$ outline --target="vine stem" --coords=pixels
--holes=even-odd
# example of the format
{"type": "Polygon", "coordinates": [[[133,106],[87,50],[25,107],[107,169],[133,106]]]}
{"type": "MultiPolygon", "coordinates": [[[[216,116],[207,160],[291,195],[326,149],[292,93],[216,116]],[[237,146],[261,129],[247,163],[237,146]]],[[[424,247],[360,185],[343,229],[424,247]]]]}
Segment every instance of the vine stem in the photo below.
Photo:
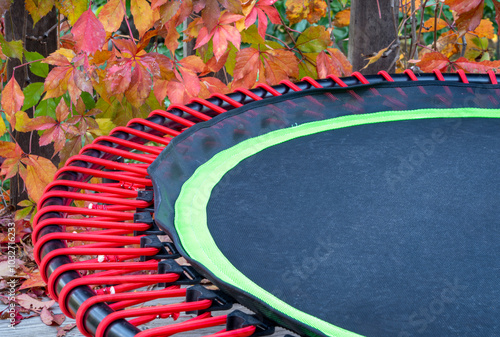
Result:
{"type": "Polygon", "coordinates": [[[125,13],[124,17],[129,31],[130,37],[131,40],[135,42],[134,39],[133,35],[128,19],[126,11],[126,8],[123,2],[123,0],[120,0],[120,4],[121,4],[123,9],[125,13]]]}

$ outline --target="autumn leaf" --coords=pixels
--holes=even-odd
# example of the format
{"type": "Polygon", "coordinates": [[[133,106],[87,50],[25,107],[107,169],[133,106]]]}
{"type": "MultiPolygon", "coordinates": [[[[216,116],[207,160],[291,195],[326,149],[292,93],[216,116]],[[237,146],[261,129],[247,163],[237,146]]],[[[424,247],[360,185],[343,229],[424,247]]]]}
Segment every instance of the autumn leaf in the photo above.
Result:
{"type": "Polygon", "coordinates": [[[147,69],[142,64],[138,62],[133,71],[131,77],[131,83],[128,89],[125,91],[125,95],[130,103],[137,108],[141,106],[149,96],[151,90],[152,84],[152,80],[150,75],[147,69]]]}
{"type": "Polygon", "coordinates": [[[20,172],[25,184],[28,194],[33,201],[37,203],[41,197],[46,186],[53,181],[57,169],[50,160],[40,156],[30,155],[20,160],[25,165],[27,170],[20,172]]]}
{"type": "Polygon", "coordinates": [[[299,36],[296,42],[296,48],[304,52],[309,53],[318,52],[323,51],[326,47],[332,43],[330,35],[324,26],[310,26],[299,36]]]}
{"type": "Polygon", "coordinates": [[[20,110],[23,105],[24,101],[24,95],[19,85],[16,80],[13,76],[5,86],[2,92],[1,104],[4,111],[10,123],[15,127],[15,113],[20,110]]]}
{"type": "Polygon", "coordinates": [[[36,1],[38,0],[25,0],[25,7],[28,11],[33,19],[33,23],[35,24],[43,17],[49,13],[52,9],[54,5],[54,0],[36,1]]]}
{"type": "Polygon", "coordinates": [[[114,32],[118,30],[123,20],[125,14],[124,7],[124,3],[122,3],[122,0],[111,0],[104,5],[99,13],[99,20],[102,24],[106,32],[114,32]]]}
{"type": "Polygon", "coordinates": [[[305,19],[311,24],[316,23],[322,18],[326,16],[327,8],[326,2],[323,0],[286,0],[286,14],[291,24],[297,23],[305,19]]]}
{"type": "Polygon", "coordinates": [[[82,51],[88,53],[93,53],[101,49],[106,39],[106,33],[102,23],[97,18],[90,8],[80,16],[74,25],[71,31],[76,42],[75,48],[78,52],[82,51]]]}
{"type": "Polygon", "coordinates": [[[351,75],[352,71],[352,66],[343,53],[337,49],[331,48],[327,49],[328,54],[323,51],[319,54],[316,60],[318,77],[321,78],[325,78],[329,75],[334,75],[339,77],[351,75]]]}
{"type": "Polygon", "coordinates": [[[451,7],[449,8],[454,11],[458,14],[463,14],[472,10],[474,10],[481,5],[481,3],[485,1],[483,0],[445,0],[445,4],[451,7]]]}
{"type": "Polygon", "coordinates": [[[23,59],[23,51],[24,49],[22,40],[8,41],[5,40],[3,35],[1,33],[0,36],[0,44],[2,51],[2,53],[6,56],[10,58],[16,58],[20,60],[22,63],[23,59]]]}
{"type": "Polygon", "coordinates": [[[0,136],[3,136],[5,133],[7,129],[6,125],[3,119],[4,118],[0,118],[0,136]]]}
{"type": "Polygon", "coordinates": [[[62,337],[66,336],[67,332],[68,332],[75,328],[76,327],[76,323],[71,323],[69,324],[64,325],[66,326],[58,327],[57,330],[57,337],[62,337]]]}
{"type": "Polygon", "coordinates": [[[236,53],[236,59],[235,66],[233,71],[233,75],[234,79],[232,85],[233,90],[236,88],[241,86],[246,88],[250,88],[254,85],[257,80],[257,77],[259,73],[260,63],[260,54],[258,50],[254,48],[250,47],[249,48],[245,48],[236,53]]]}
{"type": "Polygon", "coordinates": [[[214,77],[204,77],[200,79],[200,87],[201,87],[199,96],[202,98],[207,98],[211,96],[212,94],[219,93],[224,94],[228,93],[229,89],[226,84],[225,84],[220,80],[214,77]]]}
{"type": "Polygon", "coordinates": [[[488,39],[493,39],[495,34],[493,24],[490,20],[486,19],[482,19],[479,25],[472,33],[477,35],[480,39],[484,37],[488,39]]]}
{"type": "Polygon", "coordinates": [[[43,307],[41,312],[40,317],[43,323],[49,326],[50,326],[54,324],[59,326],[63,323],[65,319],[65,315],[63,314],[54,314],[52,311],[45,307],[43,307]]]}
{"type": "Polygon", "coordinates": [[[379,51],[373,56],[365,58],[369,61],[362,69],[368,68],[367,67],[370,65],[374,63],[380,59],[382,57],[383,57],[386,52],[387,52],[388,48],[384,48],[379,51]]]}
{"type": "MultiPolygon", "coordinates": [[[[403,12],[403,14],[406,10],[406,14],[407,16],[411,15],[411,11],[412,7],[411,5],[413,0],[401,0],[399,7],[400,8],[400,12],[403,12]]],[[[421,6],[421,0],[415,0],[415,9],[418,10],[421,6]]]]}
{"type": "Polygon", "coordinates": [[[21,161],[25,154],[16,141],[16,143],[0,141],[0,156],[6,158],[1,166],[0,175],[4,176],[6,180],[7,179],[12,177],[19,172],[24,172],[25,168],[22,164],[21,161]]]}
{"type": "Polygon", "coordinates": [[[434,30],[438,31],[440,30],[448,27],[448,25],[446,21],[440,18],[437,20],[437,24],[435,27],[435,18],[431,18],[424,22],[424,23],[422,28],[424,32],[427,31],[434,31],[434,30]]]}
{"type": "Polygon", "coordinates": [[[21,132],[28,132],[30,131],[29,127],[31,119],[29,117],[25,111],[16,111],[15,118],[15,122],[16,120],[15,126],[15,130],[21,132]]]}
{"type": "Polygon", "coordinates": [[[89,4],[88,0],[56,0],[55,4],[57,8],[63,15],[67,17],[71,25],[75,25],[77,21],[84,12],[89,9],[89,4]]]}
{"type": "Polygon", "coordinates": [[[466,57],[462,57],[453,62],[453,65],[459,69],[461,69],[468,73],[485,73],[489,70],[497,70],[500,66],[500,61],[493,61],[479,62],[471,61],[465,58],[466,57]]]}
{"type": "Polygon", "coordinates": [[[70,63],[70,66],[58,67],[54,67],[49,73],[44,83],[44,89],[46,93],[44,100],[55,97],[59,97],[63,95],[67,91],[68,87],[68,82],[72,72],[73,68],[70,63]]]}
{"type": "Polygon", "coordinates": [[[74,134],[78,132],[76,127],[63,122],[67,119],[69,113],[69,109],[64,100],[65,99],[61,99],[56,109],[56,117],[55,121],[52,117],[46,116],[35,117],[30,124],[30,128],[33,130],[45,130],[39,140],[40,146],[44,146],[54,142],[54,155],[61,151],[65,144],[66,140],[66,133],[70,133],[74,134]]]}
{"type": "Polygon", "coordinates": [[[444,55],[439,52],[432,52],[424,55],[420,61],[416,64],[422,71],[427,72],[431,72],[435,69],[442,71],[446,70],[450,63],[450,60],[444,55]]]}
{"type": "Polygon", "coordinates": [[[270,85],[274,85],[285,79],[296,78],[299,72],[299,61],[293,52],[280,49],[269,49],[261,52],[253,47],[242,49],[242,50],[236,53],[236,60],[233,75],[234,79],[232,85],[233,90],[238,87],[250,88],[254,86],[257,80],[270,85]]]}
{"type": "Polygon", "coordinates": [[[465,34],[467,31],[471,31],[475,29],[479,25],[482,18],[484,6],[484,0],[445,0],[445,4],[450,6],[451,10],[455,11],[458,16],[455,23],[461,35],[465,34]]]}
{"type": "Polygon", "coordinates": [[[27,294],[19,294],[21,295],[17,295],[14,299],[20,306],[29,310],[37,311],[42,309],[43,308],[48,308],[52,307],[55,303],[55,301],[54,300],[46,301],[43,302],[36,299],[32,297],[27,294]]]}
{"type": "Polygon", "coordinates": [[[20,290],[33,288],[38,287],[45,287],[46,285],[41,276],[39,271],[36,272],[27,274],[29,278],[25,281],[23,283],[19,289],[20,290]]]}
{"type": "Polygon", "coordinates": [[[335,14],[334,23],[335,26],[340,28],[349,26],[350,22],[350,8],[347,8],[335,14]]]}
{"type": "Polygon", "coordinates": [[[142,37],[147,31],[153,27],[154,21],[153,12],[149,3],[145,0],[131,0],[130,5],[130,9],[133,16],[135,25],[139,33],[139,37],[142,37]]]}
{"type": "Polygon", "coordinates": [[[262,0],[257,2],[255,1],[249,1],[247,6],[243,6],[243,12],[245,16],[244,23],[245,30],[247,29],[257,21],[258,23],[258,33],[264,40],[268,24],[267,16],[271,22],[276,25],[281,24],[281,19],[279,14],[276,8],[272,6],[277,0],[262,0]]]}
{"type": "Polygon", "coordinates": [[[209,32],[206,26],[202,27],[199,32],[195,49],[199,48],[201,46],[207,44],[213,37],[213,53],[217,60],[226,52],[229,40],[239,51],[239,49],[241,42],[241,36],[238,30],[231,24],[239,20],[243,16],[234,14],[228,12],[224,12],[213,29],[209,32]]]}
{"type": "MultiPolygon", "coordinates": [[[[277,85],[280,81],[298,77],[298,60],[293,52],[280,49],[273,49],[263,53],[263,60],[265,72],[265,82],[270,85],[277,85]]],[[[259,81],[264,82],[264,78],[259,78],[259,81]]]]}

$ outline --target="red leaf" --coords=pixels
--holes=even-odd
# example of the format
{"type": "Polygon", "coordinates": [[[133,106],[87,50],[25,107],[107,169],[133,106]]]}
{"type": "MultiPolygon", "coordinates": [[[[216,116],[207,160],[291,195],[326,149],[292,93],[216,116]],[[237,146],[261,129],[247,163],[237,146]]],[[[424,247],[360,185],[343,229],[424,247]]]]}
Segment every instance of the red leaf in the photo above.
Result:
{"type": "Polygon", "coordinates": [[[140,63],[138,62],[134,69],[132,73],[130,87],[125,91],[125,95],[130,103],[137,108],[141,106],[149,96],[151,90],[152,84],[152,80],[150,75],[146,68],[140,63]]]}
{"type": "Polygon", "coordinates": [[[112,95],[116,95],[124,93],[128,88],[130,84],[131,80],[132,72],[132,62],[125,62],[120,65],[116,64],[109,68],[106,78],[107,88],[108,92],[112,95]]]}
{"type": "Polygon", "coordinates": [[[224,12],[213,29],[211,30],[207,27],[202,27],[199,33],[195,49],[207,44],[213,36],[213,52],[217,60],[227,51],[227,42],[229,41],[239,50],[241,42],[241,36],[239,32],[231,23],[238,21],[242,16],[240,15],[224,12]]]}
{"type": "Polygon", "coordinates": [[[251,48],[246,48],[236,53],[236,60],[234,69],[233,73],[234,77],[232,89],[242,86],[246,88],[252,87],[255,84],[259,70],[260,59],[259,58],[260,54],[258,50],[251,48]]]}
{"type": "Polygon", "coordinates": [[[31,310],[39,310],[43,308],[49,308],[55,304],[55,301],[53,300],[43,302],[36,299],[26,294],[21,294],[15,297],[15,301],[24,308],[31,310]]]}
{"type": "Polygon", "coordinates": [[[58,327],[57,330],[57,337],[64,337],[67,333],[68,332],[76,327],[76,323],[70,323],[72,324],[68,324],[62,327],[58,327]]]}
{"type": "Polygon", "coordinates": [[[76,42],[75,48],[78,52],[83,51],[87,53],[92,53],[101,49],[106,39],[106,33],[102,23],[99,21],[90,8],[82,14],[73,27],[71,31],[76,42]]]}

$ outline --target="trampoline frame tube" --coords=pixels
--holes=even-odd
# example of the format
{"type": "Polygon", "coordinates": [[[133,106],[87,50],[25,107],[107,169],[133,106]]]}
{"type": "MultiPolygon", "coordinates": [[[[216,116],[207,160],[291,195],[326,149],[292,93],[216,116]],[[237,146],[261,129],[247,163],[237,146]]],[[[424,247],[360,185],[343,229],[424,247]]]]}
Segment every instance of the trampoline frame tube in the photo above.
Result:
{"type": "MultiPolygon", "coordinates": [[[[295,83],[284,81],[280,84],[272,87],[262,84],[251,90],[239,89],[232,93],[225,95],[216,94],[205,100],[193,99],[191,103],[185,106],[174,105],[167,111],[153,111],[143,124],[138,123],[136,118],[126,127],[135,132],[128,133],[123,127],[116,128],[116,131],[96,143],[95,149],[86,150],[81,154],[99,159],[117,160],[118,155],[110,155],[100,150],[103,146],[119,150],[126,148],[126,142],[132,142],[143,145],[145,141],[138,140],[140,134],[147,133],[155,137],[162,133],[152,127],[154,123],[161,128],[171,128],[180,124],[179,119],[188,120],[190,124],[206,115],[210,117],[257,100],[285,94],[289,92],[320,88],[337,88],[356,87],[360,85],[371,85],[386,82],[435,81],[488,84],[498,84],[498,76],[491,71],[486,76],[478,74],[466,74],[461,70],[454,74],[443,74],[437,70],[430,74],[415,74],[407,69],[404,74],[390,75],[383,71],[376,75],[364,76],[358,72],[353,73],[351,77],[341,78],[330,75],[327,79],[315,80],[305,77],[301,82],[295,83]],[[120,141],[113,142],[110,137],[118,138],[120,141]]],[[[99,302],[92,305],[85,314],[84,321],[85,329],[95,335],[99,323],[115,312],[105,303],[99,302]]],[[[78,309],[86,300],[97,295],[88,285],[75,287],[68,296],[67,307],[72,314],[76,315],[78,309]]],[[[108,326],[105,333],[105,337],[131,337],[141,333],[141,330],[122,318],[115,321],[108,326]]],[[[63,255],[54,257],[47,263],[45,272],[48,277],[59,267],[72,262],[69,256],[63,255]]],[[[70,270],[61,274],[58,278],[55,289],[58,294],[69,282],[82,277],[74,270],[70,270]]],[[[44,242],[39,250],[41,259],[51,252],[58,249],[66,248],[65,243],[58,239],[44,242]]],[[[88,180],[91,176],[66,170],[56,179],[83,182],[88,180]]],[[[64,198],[58,197],[43,198],[43,203],[39,209],[48,206],[64,206],[66,202],[64,198]]],[[[63,228],[55,223],[41,229],[38,233],[38,238],[51,233],[64,232],[63,228]]],[[[63,218],[62,212],[50,212],[40,217],[40,221],[50,218],[63,218]]],[[[67,167],[83,168],[88,167],[87,163],[80,159],[71,162],[67,167]]],[[[247,328],[237,332],[244,336],[251,335],[254,330],[247,328]]],[[[64,190],[71,192],[71,187],[56,185],[51,190],[64,190]]],[[[103,166],[91,165],[96,169],[103,169],[103,166]]],[[[177,135],[181,130],[171,129],[177,135]]],[[[227,336],[222,333],[217,336],[227,336]]]]}

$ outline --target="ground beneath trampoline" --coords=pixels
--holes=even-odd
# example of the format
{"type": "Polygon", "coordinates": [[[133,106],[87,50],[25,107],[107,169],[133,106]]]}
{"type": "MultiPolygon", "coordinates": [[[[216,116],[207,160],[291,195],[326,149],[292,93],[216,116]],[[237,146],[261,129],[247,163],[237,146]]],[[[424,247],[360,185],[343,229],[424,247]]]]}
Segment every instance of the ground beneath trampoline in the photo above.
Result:
{"type": "MultiPolygon", "coordinates": [[[[35,335],[46,337],[57,337],[57,326],[48,326],[44,324],[38,316],[22,320],[14,329],[8,327],[8,321],[4,320],[0,321],[0,336],[19,337],[23,337],[35,335]]],[[[200,337],[206,335],[212,334],[223,329],[220,327],[213,327],[180,334],[178,336],[187,337],[200,337]]],[[[173,323],[172,319],[159,319],[140,326],[143,328],[152,328],[167,325],[173,323]]],[[[149,302],[148,305],[152,305],[178,303],[178,300],[168,298],[149,302]]],[[[236,309],[249,313],[251,313],[248,309],[236,304],[231,310],[218,312],[213,315],[220,315],[227,314],[236,309]]],[[[294,337],[297,336],[288,331],[277,327],[273,337],[281,337],[288,334],[294,337]]],[[[76,327],[64,335],[66,337],[84,337],[76,327]]],[[[184,314],[180,316],[176,322],[182,322],[194,316],[184,314]]],[[[50,309],[56,314],[60,314],[61,311],[57,303],[50,309]]],[[[75,319],[66,318],[62,326],[75,323],[75,319]]],[[[0,311],[4,310],[6,305],[0,304],[0,311]]],[[[48,298],[43,300],[48,300],[48,298]]]]}

